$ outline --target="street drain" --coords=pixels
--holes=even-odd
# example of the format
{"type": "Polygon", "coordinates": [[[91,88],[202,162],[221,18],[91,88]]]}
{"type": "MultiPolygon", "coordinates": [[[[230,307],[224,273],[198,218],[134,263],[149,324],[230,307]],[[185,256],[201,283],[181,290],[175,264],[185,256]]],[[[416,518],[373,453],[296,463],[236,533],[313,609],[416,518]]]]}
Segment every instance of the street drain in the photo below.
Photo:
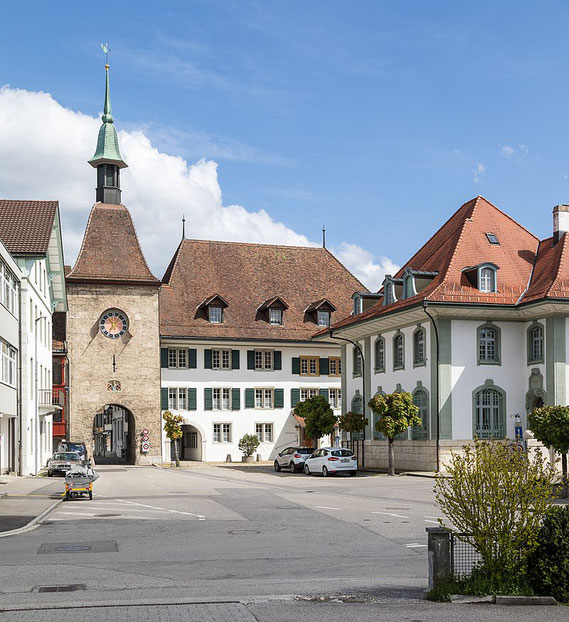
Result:
{"type": "Polygon", "coordinates": [[[248,530],[244,529],[242,530],[235,530],[229,531],[230,534],[235,535],[244,535],[255,534],[259,534],[260,532],[256,530],[248,530]]]}
{"type": "Polygon", "coordinates": [[[96,514],[95,517],[117,517],[121,516],[121,514],[111,513],[107,513],[105,514],[96,514]]]}
{"type": "Polygon", "coordinates": [[[71,592],[81,590],[86,590],[86,584],[71,584],[67,585],[45,586],[39,586],[37,590],[39,593],[56,592],[71,592]]]}
{"type": "Polygon", "coordinates": [[[57,552],[58,551],[69,552],[86,551],[91,549],[91,547],[90,546],[82,545],[64,545],[66,546],[62,546],[56,547],[57,552]]]}
{"type": "Polygon", "coordinates": [[[287,510],[295,510],[302,509],[298,506],[276,506],[276,509],[287,510]]]}

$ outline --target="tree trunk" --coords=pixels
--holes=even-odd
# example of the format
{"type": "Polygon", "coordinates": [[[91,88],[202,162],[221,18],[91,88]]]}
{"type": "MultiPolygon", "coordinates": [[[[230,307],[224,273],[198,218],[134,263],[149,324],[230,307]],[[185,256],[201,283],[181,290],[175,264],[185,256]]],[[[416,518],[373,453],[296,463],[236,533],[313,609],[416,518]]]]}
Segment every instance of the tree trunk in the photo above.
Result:
{"type": "Polygon", "coordinates": [[[179,452],[179,439],[175,438],[177,439],[174,439],[175,459],[176,463],[176,467],[180,467],[179,452]]]}
{"type": "Polygon", "coordinates": [[[395,476],[394,461],[394,443],[393,438],[388,437],[388,476],[395,476]]]}
{"type": "Polygon", "coordinates": [[[561,456],[562,460],[562,479],[563,477],[562,494],[563,498],[567,498],[568,494],[568,482],[567,478],[568,476],[567,469],[568,471],[567,458],[567,454],[563,453],[561,456]]]}

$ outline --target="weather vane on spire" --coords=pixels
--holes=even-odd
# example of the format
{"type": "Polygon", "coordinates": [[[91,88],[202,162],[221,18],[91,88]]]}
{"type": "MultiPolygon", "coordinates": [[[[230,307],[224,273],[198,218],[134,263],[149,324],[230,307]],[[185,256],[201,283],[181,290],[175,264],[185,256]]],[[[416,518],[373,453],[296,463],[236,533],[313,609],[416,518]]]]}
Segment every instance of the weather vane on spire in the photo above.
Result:
{"type": "Polygon", "coordinates": [[[109,67],[108,60],[108,55],[111,50],[111,49],[108,43],[101,43],[101,48],[106,58],[106,65],[107,69],[109,67]]]}

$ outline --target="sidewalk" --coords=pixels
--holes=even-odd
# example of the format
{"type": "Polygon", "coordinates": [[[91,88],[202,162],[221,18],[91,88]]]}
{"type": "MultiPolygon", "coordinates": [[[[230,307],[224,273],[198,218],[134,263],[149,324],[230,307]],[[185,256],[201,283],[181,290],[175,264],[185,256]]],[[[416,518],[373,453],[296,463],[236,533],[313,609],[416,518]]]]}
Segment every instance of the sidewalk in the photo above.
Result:
{"type": "Polygon", "coordinates": [[[22,529],[53,506],[62,500],[64,489],[64,478],[28,477],[22,477],[4,475],[0,477],[0,538],[13,530],[22,529]]]}

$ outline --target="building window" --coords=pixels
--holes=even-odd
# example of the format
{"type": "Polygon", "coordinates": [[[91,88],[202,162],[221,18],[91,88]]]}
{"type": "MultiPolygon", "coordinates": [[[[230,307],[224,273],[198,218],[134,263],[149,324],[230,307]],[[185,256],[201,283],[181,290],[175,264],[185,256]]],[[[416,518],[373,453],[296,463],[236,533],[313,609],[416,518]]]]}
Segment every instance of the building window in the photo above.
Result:
{"type": "Polygon", "coordinates": [[[222,307],[210,306],[209,309],[209,322],[213,324],[213,323],[217,324],[222,323],[223,319],[222,314],[222,307]]]}
{"type": "Polygon", "coordinates": [[[341,358],[337,357],[329,357],[329,376],[341,376],[341,358]]]}
{"type": "Polygon", "coordinates": [[[300,391],[300,401],[302,402],[307,400],[308,399],[316,396],[319,395],[319,389],[317,388],[301,388],[300,391]]]}
{"type": "Polygon", "coordinates": [[[17,303],[18,295],[18,283],[15,276],[4,262],[0,258],[0,303],[4,305],[12,315],[18,317],[18,307],[17,303]]]}
{"type": "Polygon", "coordinates": [[[478,328],[478,364],[500,364],[500,330],[495,326],[487,324],[478,328]]]}
{"type": "Polygon", "coordinates": [[[497,237],[494,233],[486,233],[486,237],[487,237],[489,243],[493,245],[499,245],[499,241],[497,237]]]}
{"type": "Polygon", "coordinates": [[[385,339],[379,335],[375,342],[375,372],[385,372],[385,339]]]}
{"type": "Polygon", "coordinates": [[[283,313],[282,309],[273,308],[269,308],[269,323],[272,325],[283,325],[283,313]]]}
{"type": "Polygon", "coordinates": [[[317,322],[318,326],[322,327],[326,327],[330,326],[330,313],[331,312],[327,311],[318,310],[317,315],[317,322]]]}
{"type": "Polygon", "coordinates": [[[231,407],[230,402],[230,393],[231,393],[229,388],[212,388],[212,410],[230,410],[231,407]]]}
{"type": "Polygon", "coordinates": [[[179,388],[178,391],[178,409],[181,410],[187,410],[187,405],[186,401],[187,393],[185,388],[179,388]]]}
{"type": "Polygon", "coordinates": [[[228,370],[231,369],[231,350],[223,350],[213,349],[212,352],[212,369],[224,369],[228,370]]]}
{"type": "Polygon", "coordinates": [[[319,376],[319,357],[308,357],[300,356],[300,376],[319,376]]]}
{"type": "Polygon", "coordinates": [[[266,409],[273,409],[273,389],[260,388],[255,390],[255,408],[266,409]]]}
{"type": "Polygon", "coordinates": [[[404,359],[404,335],[398,331],[393,339],[393,370],[403,369],[405,364],[404,359]]]}
{"type": "Polygon", "coordinates": [[[177,410],[178,401],[177,400],[177,396],[178,392],[177,388],[169,388],[168,391],[168,406],[169,410],[177,410]]]}
{"type": "Polygon", "coordinates": [[[341,389],[335,388],[330,388],[329,391],[329,403],[332,409],[341,409],[341,389]]]}
{"type": "Polygon", "coordinates": [[[255,350],[255,370],[273,370],[273,350],[255,350]]]}
{"type": "Polygon", "coordinates": [[[218,443],[231,443],[231,423],[213,423],[213,442],[218,443]]]}
{"type": "Polygon", "coordinates": [[[361,376],[362,372],[362,363],[361,356],[359,348],[355,347],[353,349],[353,376],[361,376]]]}
{"type": "Polygon", "coordinates": [[[544,330],[542,324],[534,323],[529,327],[527,335],[528,345],[528,364],[542,363],[544,359],[544,330]]]}
{"type": "Polygon", "coordinates": [[[255,427],[256,431],[256,435],[261,443],[265,442],[266,443],[273,443],[273,423],[257,423],[255,427]]]}
{"type": "Polygon", "coordinates": [[[413,360],[414,366],[418,366],[425,365],[426,360],[425,355],[425,331],[422,327],[418,327],[415,331],[413,335],[413,360]]]}
{"type": "Polygon", "coordinates": [[[418,414],[421,419],[421,424],[412,428],[411,431],[411,438],[414,440],[424,440],[428,438],[429,410],[428,395],[425,389],[417,389],[413,394],[413,404],[418,407],[419,411],[418,414]]]}
{"type": "Polygon", "coordinates": [[[497,291],[496,286],[496,269],[489,267],[481,267],[479,270],[479,291],[489,293],[497,291]]]}
{"type": "Polygon", "coordinates": [[[11,386],[16,387],[16,350],[5,342],[1,341],[1,354],[2,358],[1,367],[1,381],[11,386]]]}
{"type": "Polygon", "coordinates": [[[474,433],[476,437],[483,439],[500,439],[505,437],[505,396],[504,392],[500,389],[492,387],[485,387],[475,391],[474,397],[474,433]]]}
{"type": "Polygon", "coordinates": [[[168,368],[187,368],[187,350],[183,348],[168,348],[168,368]]]}

